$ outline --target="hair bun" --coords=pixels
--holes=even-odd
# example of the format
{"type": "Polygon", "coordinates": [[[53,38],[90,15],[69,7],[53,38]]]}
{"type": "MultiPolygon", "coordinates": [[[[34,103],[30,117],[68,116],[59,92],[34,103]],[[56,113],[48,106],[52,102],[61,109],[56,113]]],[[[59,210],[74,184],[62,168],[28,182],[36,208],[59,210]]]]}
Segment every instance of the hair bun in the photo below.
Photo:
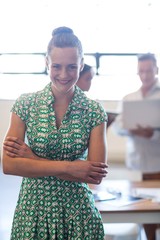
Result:
{"type": "Polygon", "coordinates": [[[74,34],[73,30],[70,28],[63,26],[65,27],[59,27],[53,30],[52,33],[52,37],[58,34],[67,33],[74,34]]]}

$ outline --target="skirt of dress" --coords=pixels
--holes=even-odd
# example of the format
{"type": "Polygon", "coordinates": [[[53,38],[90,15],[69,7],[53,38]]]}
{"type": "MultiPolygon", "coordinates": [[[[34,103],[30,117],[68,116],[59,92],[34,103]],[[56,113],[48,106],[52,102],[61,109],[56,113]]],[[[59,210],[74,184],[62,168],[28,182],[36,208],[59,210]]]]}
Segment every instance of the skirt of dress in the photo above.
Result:
{"type": "Polygon", "coordinates": [[[14,216],[11,236],[11,240],[104,240],[104,231],[101,216],[95,205],[93,196],[87,184],[62,180],[55,177],[45,177],[43,178],[23,178],[18,201],[14,216]]]}

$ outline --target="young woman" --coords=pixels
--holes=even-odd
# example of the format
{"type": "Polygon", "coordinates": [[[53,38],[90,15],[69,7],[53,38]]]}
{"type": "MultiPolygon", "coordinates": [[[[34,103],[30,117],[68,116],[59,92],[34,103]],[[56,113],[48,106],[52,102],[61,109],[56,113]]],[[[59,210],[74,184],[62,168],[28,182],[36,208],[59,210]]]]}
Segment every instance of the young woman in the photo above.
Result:
{"type": "Polygon", "coordinates": [[[99,184],[107,174],[106,165],[107,152],[106,147],[106,124],[107,118],[104,109],[96,102],[87,98],[83,92],[76,85],[80,72],[83,68],[83,53],[80,40],[74,34],[71,28],[61,27],[53,31],[51,40],[48,45],[46,62],[51,82],[41,91],[21,95],[13,105],[10,125],[4,141],[2,161],[4,174],[9,174],[23,176],[23,179],[15,212],[11,236],[11,240],[26,240],[30,239],[35,240],[41,239],[46,240],[83,240],[87,239],[102,240],[104,237],[103,226],[100,214],[96,208],[92,193],[86,183],[99,184]],[[23,140],[27,138],[28,146],[23,140]],[[89,153],[86,161],[86,151],[89,153]]]}

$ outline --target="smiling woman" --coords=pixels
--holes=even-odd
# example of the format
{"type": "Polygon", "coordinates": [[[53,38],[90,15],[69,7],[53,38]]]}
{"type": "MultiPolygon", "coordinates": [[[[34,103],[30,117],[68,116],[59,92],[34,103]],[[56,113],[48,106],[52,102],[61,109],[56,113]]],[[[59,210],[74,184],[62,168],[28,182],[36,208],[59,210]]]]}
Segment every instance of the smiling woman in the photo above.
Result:
{"type": "Polygon", "coordinates": [[[11,118],[8,130],[4,140],[2,153],[3,171],[6,174],[21,176],[23,177],[20,193],[14,216],[11,235],[12,240],[22,239],[26,240],[30,238],[35,239],[39,238],[44,240],[59,239],[90,239],[94,236],[95,239],[103,240],[104,236],[103,223],[99,212],[95,205],[94,197],[89,187],[88,183],[95,184],[100,184],[102,180],[107,175],[107,158],[106,127],[107,117],[105,111],[101,105],[97,102],[88,98],[76,85],[80,71],[83,67],[83,52],[81,42],[69,27],[59,27],[54,30],[47,49],[46,60],[50,81],[42,90],[31,93],[22,94],[15,102],[11,110],[11,118]],[[25,142],[26,135],[28,146],[25,142]]]}

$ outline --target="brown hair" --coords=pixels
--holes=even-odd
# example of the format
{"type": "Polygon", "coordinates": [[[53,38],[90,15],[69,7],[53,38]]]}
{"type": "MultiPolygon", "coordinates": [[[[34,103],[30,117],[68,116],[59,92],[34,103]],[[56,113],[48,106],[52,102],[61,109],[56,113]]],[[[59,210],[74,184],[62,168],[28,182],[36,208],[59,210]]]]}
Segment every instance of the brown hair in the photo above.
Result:
{"type": "Polygon", "coordinates": [[[55,47],[63,48],[68,47],[76,47],[78,49],[80,57],[83,57],[83,51],[81,42],[78,38],[74,33],[72,29],[67,27],[59,27],[55,29],[54,29],[52,33],[52,37],[50,41],[49,42],[47,49],[47,56],[49,56],[52,49],[55,47]]]}
{"type": "Polygon", "coordinates": [[[84,64],[84,66],[81,72],[80,71],[80,76],[78,77],[80,77],[86,72],[90,71],[92,68],[93,67],[87,64],[84,64]]]}

